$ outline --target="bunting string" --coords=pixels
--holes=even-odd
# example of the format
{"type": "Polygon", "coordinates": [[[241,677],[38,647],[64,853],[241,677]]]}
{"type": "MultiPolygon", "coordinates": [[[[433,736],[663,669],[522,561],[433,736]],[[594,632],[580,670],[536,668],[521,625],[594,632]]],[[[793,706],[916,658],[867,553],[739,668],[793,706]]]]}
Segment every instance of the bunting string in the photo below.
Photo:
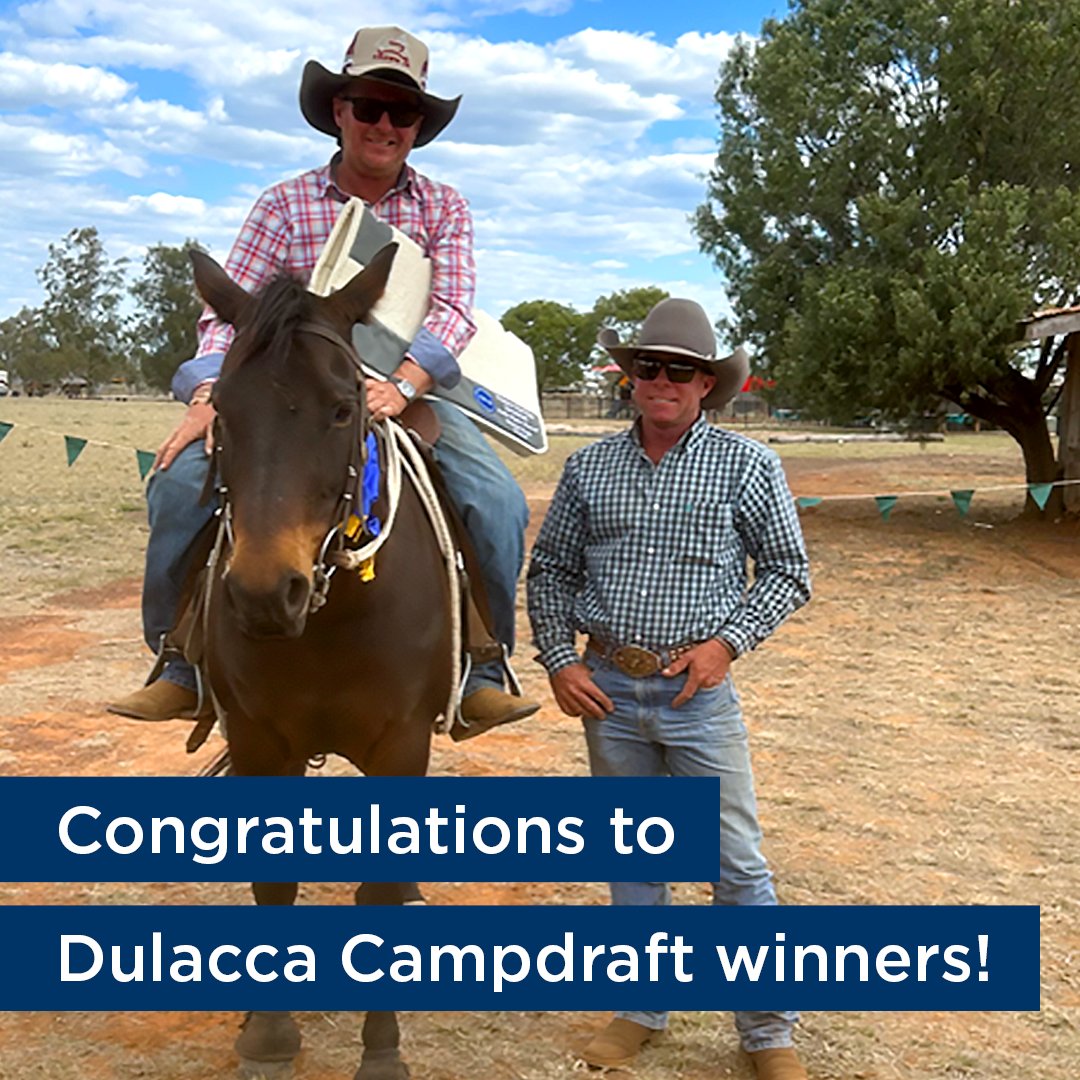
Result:
{"type": "Polygon", "coordinates": [[[883,520],[888,521],[891,513],[901,498],[950,497],[960,516],[967,516],[974,496],[978,493],[1025,490],[1032,498],[1040,509],[1044,509],[1054,488],[1080,484],[1080,478],[1043,483],[1025,483],[994,485],[976,488],[928,490],[915,490],[892,494],[877,494],[851,493],[794,497],[799,509],[810,509],[828,501],[847,501],[873,498],[883,520]]]}
{"type": "Polygon", "coordinates": [[[105,441],[76,436],[33,425],[0,421],[0,444],[16,427],[37,433],[63,439],[68,467],[73,466],[87,446],[91,446],[121,451],[134,454],[141,481],[145,479],[153,464],[155,452],[130,447],[105,441]]]}
{"type": "MultiPolygon", "coordinates": [[[[1040,508],[1044,509],[1054,488],[1080,484],[1080,478],[1042,483],[1020,483],[993,485],[976,488],[917,490],[889,493],[852,493],[796,496],[794,501],[800,510],[810,509],[827,502],[873,499],[883,520],[887,522],[900,499],[946,497],[951,499],[960,516],[966,517],[976,494],[1005,491],[1026,491],[1040,508]]],[[[16,426],[64,440],[68,468],[73,466],[87,446],[92,446],[134,453],[140,480],[144,480],[152,467],[155,456],[155,452],[99,440],[75,436],[34,425],[21,424],[0,420],[0,444],[16,426]]]]}

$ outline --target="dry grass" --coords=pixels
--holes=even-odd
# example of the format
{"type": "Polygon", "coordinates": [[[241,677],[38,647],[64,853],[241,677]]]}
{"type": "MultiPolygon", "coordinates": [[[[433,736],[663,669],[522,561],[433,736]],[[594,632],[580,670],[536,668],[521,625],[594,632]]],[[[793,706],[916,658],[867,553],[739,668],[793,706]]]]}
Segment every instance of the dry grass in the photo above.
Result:
{"type": "MultiPolygon", "coordinates": [[[[803,516],[815,571],[816,600],[737,669],[752,738],[766,848],[784,903],[1010,903],[1042,906],[1042,1011],[1038,1013],[811,1013],[803,1017],[799,1043],[814,1080],[1073,1080],[1080,1057],[1080,865],[1077,852],[1080,669],[1074,652],[1080,629],[1080,531],[1069,525],[1036,529],[1012,520],[1023,499],[1017,492],[976,498],[970,519],[961,519],[945,499],[903,499],[886,525],[869,499],[824,504],[803,516]]],[[[142,672],[134,582],[79,594],[65,591],[70,581],[103,583],[137,574],[144,536],[137,470],[121,452],[90,449],[71,471],[65,468],[62,444],[29,433],[29,425],[151,448],[176,414],[168,406],[23,403],[17,416],[5,402],[0,418],[26,424],[0,446],[0,484],[13,500],[0,534],[5,606],[0,646],[16,665],[0,675],[0,764],[14,775],[190,773],[178,732],[148,725],[114,726],[101,721],[101,701],[142,672]],[[56,523],[75,521],[77,535],[56,536],[56,523]]],[[[236,1016],[216,1013],[18,1014],[0,1015],[0,1080],[110,1080],[152,1076],[189,1080],[230,1074],[236,1016]]],[[[416,1080],[571,1080],[574,1050],[603,1017],[585,1013],[445,1013],[404,1015],[405,1048],[416,1080]]],[[[898,444],[781,447],[794,491],[805,494],[930,490],[1022,480],[1016,448],[1001,436],[957,436],[924,449],[898,444]]],[[[473,775],[587,772],[579,727],[548,704],[537,720],[460,746],[439,741],[433,771],[473,775]]],[[[691,1012],[673,1017],[674,1039],[644,1056],[634,1074],[642,1080],[709,1080],[751,1076],[727,1017],[691,1012]]],[[[243,902],[239,886],[9,886],[0,886],[6,902],[243,902]]],[[[304,1015],[305,1046],[296,1080],[336,1080],[351,1076],[359,1057],[357,1016],[319,1013],[304,1015]]],[[[427,887],[433,902],[502,904],[510,921],[524,903],[605,902],[602,886],[471,886],[435,883],[427,887]]],[[[513,461],[533,502],[535,530],[565,454],[585,437],[557,437],[550,460],[513,461]]],[[[306,887],[305,902],[347,902],[348,886],[306,887]]],[[[543,674],[526,658],[519,665],[529,692],[547,696],[543,674]]],[[[682,885],[680,901],[703,902],[702,886],[682,885]]]]}

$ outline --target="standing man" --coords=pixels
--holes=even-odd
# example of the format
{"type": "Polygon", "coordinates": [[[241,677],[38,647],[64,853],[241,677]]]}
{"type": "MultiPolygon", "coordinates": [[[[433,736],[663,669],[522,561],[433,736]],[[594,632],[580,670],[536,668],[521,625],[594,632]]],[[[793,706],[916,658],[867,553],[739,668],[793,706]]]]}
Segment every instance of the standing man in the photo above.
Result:
{"type": "MultiPolygon", "coordinates": [[[[414,239],[432,263],[429,313],[390,381],[367,381],[368,407],[378,421],[398,416],[412,399],[439,385],[451,388],[461,378],[457,359],[476,331],[471,318],[475,288],[472,218],[467,203],[454,188],[430,180],[405,163],[410,151],[433,140],[451,122],[461,99],[443,100],[427,92],[428,48],[398,26],[359,29],[349,45],[340,75],[311,60],[305,67],[299,92],[301,113],[314,128],[337,139],[339,148],[328,164],[268,188],[253,205],[224,267],[236,282],[253,294],[283,270],[307,281],[343,206],[351,196],[361,197],[379,218],[414,239]]],[[[234,331],[208,309],[200,319],[198,355],[180,367],[172,383],[175,395],[189,406],[185,416],[159,449],[148,491],[150,529],[143,593],[144,634],[154,651],[175,621],[192,542],[215,508],[198,506],[206,474],[214,410],[209,397],[234,331]]],[[[493,614],[495,637],[510,650],[513,646],[516,582],[523,562],[527,504],[516,482],[471,422],[453,406],[433,401],[442,429],[436,452],[450,493],[473,541],[493,614]]],[[[505,692],[501,662],[475,666],[466,688],[455,738],[468,737],[535,712],[539,705],[505,692]]],[[[195,671],[183,661],[170,661],[156,681],[110,706],[110,711],[137,719],[160,720],[193,716],[197,703],[195,671]]]]}
{"type": "MultiPolygon", "coordinates": [[[[757,646],[810,597],[808,561],[792,497],[776,454],[751,439],[709,426],[701,410],[722,408],[739,391],[748,373],[744,351],[717,360],[713,329],[702,307],[690,300],[666,299],[648,313],[637,346],[622,345],[614,331],[604,330],[598,340],[631,379],[639,418],[628,430],[593,443],[570,456],[535,545],[528,574],[528,603],[534,638],[558,705],[566,715],[582,716],[593,776],[719,776],[721,780],[721,879],[712,884],[714,904],[776,904],[770,872],[762,855],[746,730],[729,668],[738,657],[757,646]],[[583,658],[575,648],[575,633],[588,635],[583,658]],[[754,583],[748,588],[747,559],[754,563],[754,583]]],[[[737,1012],[734,1021],[760,1080],[805,1080],[806,1074],[792,1046],[795,1012],[737,1012]]],[[[620,1012],[587,1046],[582,1057],[592,1067],[626,1067],[644,1044],[657,1041],[668,1023],[665,1012],[620,1012]]],[[[669,884],[637,882],[610,884],[614,904],[670,904],[669,884]]]]}

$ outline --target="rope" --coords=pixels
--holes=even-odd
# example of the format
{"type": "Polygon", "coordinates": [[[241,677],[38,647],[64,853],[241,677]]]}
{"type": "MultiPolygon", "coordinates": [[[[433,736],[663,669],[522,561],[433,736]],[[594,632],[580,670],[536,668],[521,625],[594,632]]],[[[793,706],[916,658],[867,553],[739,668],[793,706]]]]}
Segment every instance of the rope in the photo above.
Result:
{"type": "Polygon", "coordinates": [[[358,549],[337,553],[334,561],[340,568],[355,571],[378,551],[391,533],[400,501],[402,477],[407,476],[418,496],[430,522],[446,566],[450,597],[451,627],[451,681],[448,702],[441,719],[436,721],[436,731],[443,734],[448,730],[459,705],[462,684],[461,667],[462,640],[460,586],[456,548],[450,528],[429,475],[426,463],[412,438],[400,424],[384,421],[380,423],[386,455],[386,467],[388,508],[387,519],[379,535],[358,549]]]}
{"type": "MultiPolygon", "coordinates": [[[[925,497],[944,497],[952,495],[954,491],[971,491],[975,494],[1015,490],[1029,490],[1033,487],[1066,487],[1071,485],[1080,484],[1080,479],[1040,482],[1031,482],[984,486],[986,487],[921,490],[894,490],[879,493],[900,498],[925,497]]],[[[794,498],[813,499],[823,501],[835,501],[874,498],[876,494],[858,493],[845,493],[841,494],[813,495],[799,495],[794,498]]]]}

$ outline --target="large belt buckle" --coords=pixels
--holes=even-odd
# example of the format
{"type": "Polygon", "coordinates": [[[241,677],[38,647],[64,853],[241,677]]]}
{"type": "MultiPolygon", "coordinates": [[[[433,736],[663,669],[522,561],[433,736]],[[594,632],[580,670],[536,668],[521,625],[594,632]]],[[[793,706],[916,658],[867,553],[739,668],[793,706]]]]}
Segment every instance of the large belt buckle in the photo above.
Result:
{"type": "Polygon", "coordinates": [[[623,646],[614,650],[611,656],[613,663],[622,671],[629,676],[635,678],[643,678],[657,673],[662,667],[661,658],[655,653],[649,650],[634,646],[623,646]]]}

